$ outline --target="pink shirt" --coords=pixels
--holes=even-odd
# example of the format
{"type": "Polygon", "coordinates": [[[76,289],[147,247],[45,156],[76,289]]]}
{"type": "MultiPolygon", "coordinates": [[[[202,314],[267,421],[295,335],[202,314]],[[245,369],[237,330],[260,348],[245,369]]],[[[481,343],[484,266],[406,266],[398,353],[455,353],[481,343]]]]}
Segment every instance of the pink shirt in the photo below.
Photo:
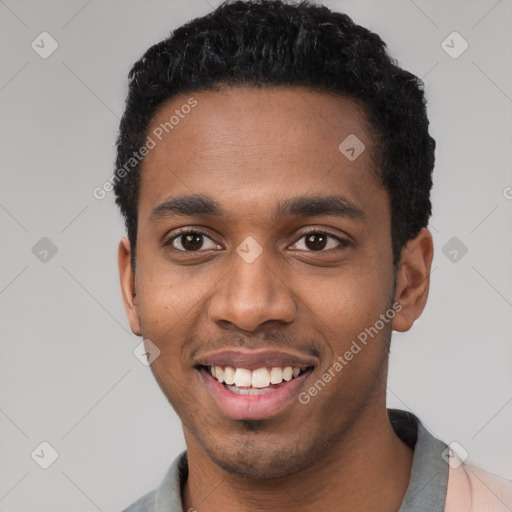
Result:
{"type": "Polygon", "coordinates": [[[448,475],[448,482],[444,512],[512,512],[512,482],[486,472],[471,465],[467,464],[463,464],[456,468],[450,465],[448,475]]]}

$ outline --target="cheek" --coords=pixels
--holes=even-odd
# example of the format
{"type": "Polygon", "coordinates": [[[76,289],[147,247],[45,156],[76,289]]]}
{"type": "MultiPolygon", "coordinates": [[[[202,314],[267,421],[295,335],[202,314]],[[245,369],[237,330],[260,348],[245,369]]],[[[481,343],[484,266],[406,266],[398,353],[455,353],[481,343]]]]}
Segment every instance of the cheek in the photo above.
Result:
{"type": "Polygon", "coordinates": [[[172,266],[163,259],[154,258],[154,261],[141,259],[138,269],[137,289],[138,311],[144,329],[160,334],[171,329],[175,333],[196,321],[201,312],[201,307],[204,303],[204,299],[218,279],[211,272],[205,271],[201,273],[197,268],[172,266]]]}
{"type": "Polygon", "coordinates": [[[370,265],[359,266],[340,268],[338,272],[320,280],[316,279],[314,288],[307,280],[302,281],[297,291],[297,296],[302,299],[302,305],[305,315],[309,317],[312,324],[317,326],[327,340],[334,355],[344,353],[361,332],[374,325],[379,318],[388,308],[392,290],[392,281],[370,265]]]}
{"type": "Polygon", "coordinates": [[[156,261],[152,264],[147,260],[137,268],[141,275],[137,286],[138,308],[142,336],[152,341],[160,350],[160,354],[152,365],[153,369],[168,389],[180,389],[180,395],[190,383],[185,382],[193,346],[197,346],[197,330],[200,325],[204,325],[205,305],[205,298],[219,278],[214,278],[210,272],[199,273],[190,268],[172,269],[170,265],[156,261]]]}

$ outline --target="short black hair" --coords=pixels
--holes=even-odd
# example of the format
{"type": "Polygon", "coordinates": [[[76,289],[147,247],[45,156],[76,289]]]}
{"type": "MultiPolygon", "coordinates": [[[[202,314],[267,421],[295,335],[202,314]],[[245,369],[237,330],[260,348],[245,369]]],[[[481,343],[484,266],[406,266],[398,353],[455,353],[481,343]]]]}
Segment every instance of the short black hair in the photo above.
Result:
{"type": "Polygon", "coordinates": [[[129,72],[129,90],[117,140],[116,172],[113,176],[116,201],[123,215],[132,250],[132,263],[134,268],[137,231],[138,197],[143,160],[135,161],[130,172],[126,172],[126,164],[145,143],[150,122],[161,105],[175,95],[215,89],[220,86],[289,87],[303,87],[336,94],[354,100],[364,108],[374,141],[372,155],[382,184],[388,193],[391,212],[391,234],[394,268],[399,263],[402,246],[427,226],[431,211],[430,195],[434,162],[435,141],[429,134],[423,83],[418,77],[403,69],[388,55],[385,44],[378,35],[354,23],[349,16],[306,1],[289,3],[279,0],[227,0],[207,15],[195,19],[176,29],[168,38],[149,48],[129,72]]]}

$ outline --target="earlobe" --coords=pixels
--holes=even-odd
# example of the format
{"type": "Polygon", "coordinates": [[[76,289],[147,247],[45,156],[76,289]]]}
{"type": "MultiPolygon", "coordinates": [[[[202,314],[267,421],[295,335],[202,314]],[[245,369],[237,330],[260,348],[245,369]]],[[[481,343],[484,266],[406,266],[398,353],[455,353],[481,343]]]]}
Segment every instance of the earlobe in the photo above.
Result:
{"type": "Polygon", "coordinates": [[[429,290],[431,266],[433,257],[433,245],[432,236],[428,228],[423,228],[415,238],[408,241],[402,250],[401,257],[396,276],[396,283],[395,302],[399,302],[402,306],[401,310],[395,317],[393,321],[393,330],[404,332],[410,329],[415,321],[422,313],[426,304],[429,290]]]}
{"type": "Polygon", "coordinates": [[[134,278],[131,263],[131,250],[130,243],[127,237],[123,237],[120,242],[118,249],[118,261],[120,282],[122,295],[124,306],[130,325],[132,332],[141,337],[141,331],[137,308],[137,295],[136,295],[134,278]]]}

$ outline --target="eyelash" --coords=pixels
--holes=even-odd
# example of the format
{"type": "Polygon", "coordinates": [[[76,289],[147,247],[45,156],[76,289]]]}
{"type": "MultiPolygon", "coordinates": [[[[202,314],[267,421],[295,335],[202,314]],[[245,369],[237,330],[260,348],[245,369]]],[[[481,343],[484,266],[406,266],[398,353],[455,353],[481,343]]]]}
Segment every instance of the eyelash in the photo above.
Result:
{"type": "MultiPolygon", "coordinates": [[[[342,250],[350,245],[349,241],[332,234],[327,231],[317,228],[310,228],[303,232],[302,232],[300,237],[291,245],[295,245],[300,240],[310,234],[317,234],[329,237],[335,240],[339,243],[340,247],[333,249],[333,248],[326,250],[322,249],[318,251],[309,250],[305,252],[318,253],[323,253],[334,250],[342,250]]],[[[165,241],[163,245],[166,246],[170,246],[177,252],[186,253],[200,253],[202,250],[194,251],[188,251],[176,249],[172,246],[173,242],[181,236],[188,234],[198,234],[206,237],[213,241],[212,237],[206,232],[200,229],[194,228],[182,228],[170,238],[165,241]]]]}

